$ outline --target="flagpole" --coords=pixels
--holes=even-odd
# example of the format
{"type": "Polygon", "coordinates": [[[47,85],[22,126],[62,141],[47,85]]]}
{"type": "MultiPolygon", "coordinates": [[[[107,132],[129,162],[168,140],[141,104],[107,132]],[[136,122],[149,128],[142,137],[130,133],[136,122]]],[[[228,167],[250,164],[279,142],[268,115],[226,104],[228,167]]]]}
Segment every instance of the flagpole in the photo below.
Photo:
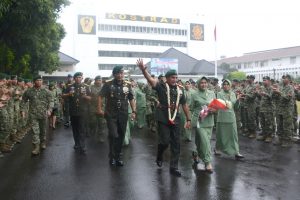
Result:
{"type": "Polygon", "coordinates": [[[216,33],[217,35],[216,28],[216,24],[215,22],[214,35],[214,39],[215,53],[215,78],[217,78],[217,37],[216,33]]]}

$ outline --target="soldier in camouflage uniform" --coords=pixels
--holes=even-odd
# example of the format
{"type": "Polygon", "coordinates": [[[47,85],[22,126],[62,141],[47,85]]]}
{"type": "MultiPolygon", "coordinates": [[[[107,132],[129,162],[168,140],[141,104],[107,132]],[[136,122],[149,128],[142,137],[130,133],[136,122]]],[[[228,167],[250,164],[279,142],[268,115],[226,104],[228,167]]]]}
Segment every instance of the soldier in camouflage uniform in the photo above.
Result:
{"type": "Polygon", "coordinates": [[[272,98],[273,94],[273,90],[271,86],[270,78],[269,76],[265,76],[264,78],[263,76],[263,85],[260,90],[258,94],[261,98],[260,105],[260,122],[262,130],[261,134],[257,136],[257,140],[264,141],[268,143],[272,142],[272,134],[273,134],[275,130],[274,122],[274,104],[272,98]]]}
{"type": "MultiPolygon", "coordinates": [[[[27,101],[29,104],[29,116],[33,134],[32,139],[33,146],[32,155],[38,155],[40,152],[40,148],[45,150],[46,146],[46,125],[47,119],[51,114],[52,109],[54,105],[53,104],[53,99],[51,93],[47,89],[42,87],[42,83],[43,81],[41,76],[36,76],[34,79],[34,87],[30,88],[23,94],[21,107],[25,106],[27,101]]],[[[22,115],[25,116],[25,114],[23,111],[22,115]]]]}
{"type": "Polygon", "coordinates": [[[247,128],[249,132],[248,135],[249,138],[256,138],[256,124],[255,120],[256,114],[255,106],[256,92],[256,88],[254,84],[255,76],[253,75],[249,75],[247,78],[248,84],[244,91],[244,93],[242,96],[243,99],[244,97],[245,105],[246,123],[247,128]]]}
{"type": "Polygon", "coordinates": [[[9,117],[7,109],[7,104],[9,96],[8,95],[8,91],[6,83],[6,75],[4,74],[0,74],[0,157],[3,157],[2,153],[7,153],[11,152],[11,147],[7,145],[7,141],[10,133],[9,126],[9,117]]]}
{"type": "Polygon", "coordinates": [[[49,124],[50,128],[55,129],[56,129],[56,123],[59,109],[60,99],[60,95],[56,87],[56,84],[54,83],[50,83],[49,86],[49,90],[52,96],[53,100],[54,106],[52,110],[51,115],[49,119],[49,124]]]}
{"type": "Polygon", "coordinates": [[[290,85],[291,77],[290,75],[284,75],[282,78],[282,85],[279,89],[275,88],[273,92],[277,94],[279,99],[278,112],[279,121],[283,124],[281,124],[277,125],[282,127],[282,132],[279,136],[279,142],[276,144],[281,144],[282,147],[286,147],[290,146],[290,143],[293,132],[294,127],[293,126],[293,122],[294,100],[295,96],[294,92],[294,88],[290,85]]]}
{"type": "MultiPolygon", "coordinates": [[[[236,118],[237,130],[237,131],[239,135],[242,131],[241,130],[242,126],[241,121],[241,114],[240,101],[239,98],[234,106],[234,110],[236,118]]],[[[239,85],[239,80],[235,79],[232,82],[232,91],[235,93],[236,97],[242,93],[241,87],[239,85]]]]}
{"type": "Polygon", "coordinates": [[[96,76],[95,78],[94,85],[91,86],[91,96],[90,107],[91,107],[90,111],[91,117],[90,115],[91,127],[91,135],[92,133],[95,137],[97,142],[104,142],[104,132],[106,121],[105,123],[105,118],[102,116],[97,114],[98,96],[102,88],[102,80],[101,76],[96,76]]]}

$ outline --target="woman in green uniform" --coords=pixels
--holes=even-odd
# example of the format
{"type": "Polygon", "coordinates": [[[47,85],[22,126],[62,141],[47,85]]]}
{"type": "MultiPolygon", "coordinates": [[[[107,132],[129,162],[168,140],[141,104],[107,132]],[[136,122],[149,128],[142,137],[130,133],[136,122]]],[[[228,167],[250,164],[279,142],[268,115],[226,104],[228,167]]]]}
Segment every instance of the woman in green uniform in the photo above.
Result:
{"type": "Polygon", "coordinates": [[[212,108],[208,108],[208,115],[204,118],[200,119],[199,116],[200,111],[206,106],[208,106],[211,101],[215,98],[215,93],[207,89],[208,83],[208,79],[205,77],[203,77],[198,80],[198,90],[197,90],[191,94],[191,105],[190,109],[193,110],[192,116],[192,120],[191,124],[194,130],[195,134],[195,142],[197,149],[198,155],[205,165],[205,170],[210,173],[213,173],[211,162],[211,147],[210,142],[213,128],[214,124],[214,119],[213,114],[216,110],[212,108]]]}
{"type": "Polygon", "coordinates": [[[225,110],[219,110],[218,113],[216,131],[216,144],[215,155],[220,155],[221,153],[222,152],[228,155],[235,155],[236,160],[237,159],[242,159],[243,157],[239,152],[238,135],[237,130],[236,119],[234,111],[234,106],[236,106],[237,100],[240,96],[238,94],[237,99],[235,93],[231,91],[231,82],[227,79],[223,81],[222,86],[222,90],[218,93],[217,94],[217,98],[220,99],[224,100],[226,103],[227,109],[225,110]]]}

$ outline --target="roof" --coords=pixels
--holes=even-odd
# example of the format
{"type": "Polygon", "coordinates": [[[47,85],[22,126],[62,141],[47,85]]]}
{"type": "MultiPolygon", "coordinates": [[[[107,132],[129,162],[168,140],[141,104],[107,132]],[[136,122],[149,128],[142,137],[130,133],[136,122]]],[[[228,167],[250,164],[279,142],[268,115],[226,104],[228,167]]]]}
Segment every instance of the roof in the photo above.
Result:
{"type": "Polygon", "coordinates": [[[62,64],[68,65],[71,64],[76,64],[80,62],[78,60],[74,58],[59,51],[58,55],[59,57],[59,62],[62,64]]]}
{"type": "Polygon", "coordinates": [[[246,53],[242,56],[238,57],[232,57],[219,60],[218,63],[229,63],[227,64],[243,63],[249,62],[260,61],[269,60],[277,58],[282,58],[289,57],[300,56],[300,46],[294,46],[296,47],[291,47],[276,49],[261,51],[246,53]]]}
{"type": "MultiPolygon", "coordinates": [[[[211,63],[203,59],[204,60],[198,60],[174,48],[170,48],[161,54],[158,58],[173,58],[178,60],[178,74],[187,75],[195,75],[199,74],[204,75],[214,75],[215,71],[214,66],[215,65],[211,63]]],[[[218,74],[224,74],[226,73],[223,69],[218,69],[218,74]]],[[[142,73],[138,70],[135,71],[134,74],[140,74],[142,73]]],[[[147,63],[148,66],[151,63],[147,63]]]]}

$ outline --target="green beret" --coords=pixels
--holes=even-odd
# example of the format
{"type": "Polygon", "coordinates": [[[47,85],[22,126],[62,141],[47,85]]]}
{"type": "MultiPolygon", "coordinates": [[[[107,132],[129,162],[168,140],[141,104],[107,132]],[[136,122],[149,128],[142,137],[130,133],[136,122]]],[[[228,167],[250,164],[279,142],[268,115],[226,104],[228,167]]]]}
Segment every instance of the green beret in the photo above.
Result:
{"type": "Polygon", "coordinates": [[[115,66],[113,69],[112,74],[114,75],[120,73],[124,71],[123,68],[123,66],[115,66]]]}
{"type": "Polygon", "coordinates": [[[38,75],[34,77],[33,80],[34,81],[41,79],[42,81],[42,76],[40,75],[38,75]]]}
{"type": "Polygon", "coordinates": [[[82,72],[76,72],[73,77],[75,78],[79,76],[81,76],[82,78],[83,74],[82,72]]]}
{"type": "Polygon", "coordinates": [[[70,74],[69,73],[67,77],[69,78],[73,78],[74,77],[70,74]]]}
{"type": "Polygon", "coordinates": [[[95,77],[95,80],[102,80],[102,77],[99,75],[95,77]]]}
{"type": "Polygon", "coordinates": [[[172,70],[167,71],[165,75],[166,78],[174,75],[178,75],[176,70],[174,69],[170,69],[172,70]]]}
{"type": "Polygon", "coordinates": [[[33,81],[29,79],[24,79],[24,82],[27,83],[28,83],[33,81]]]}
{"type": "Polygon", "coordinates": [[[55,83],[54,82],[50,82],[49,85],[49,87],[54,87],[55,85],[55,83]]]}
{"type": "Polygon", "coordinates": [[[11,75],[10,79],[12,80],[17,79],[17,75],[11,75]]]}

